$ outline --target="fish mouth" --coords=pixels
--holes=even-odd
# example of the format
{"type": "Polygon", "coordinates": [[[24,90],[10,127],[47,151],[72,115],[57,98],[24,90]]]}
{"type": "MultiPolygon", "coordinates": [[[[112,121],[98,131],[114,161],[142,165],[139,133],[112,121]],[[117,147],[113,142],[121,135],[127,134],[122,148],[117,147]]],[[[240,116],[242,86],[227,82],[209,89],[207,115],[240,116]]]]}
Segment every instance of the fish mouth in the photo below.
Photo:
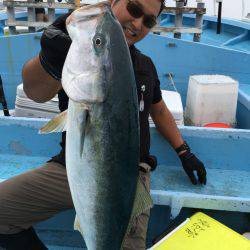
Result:
{"type": "Polygon", "coordinates": [[[70,24],[84,21],[89,20],[103,16],[106,12],[110,12],[112,15],[111,4],[109,1],[105,1],[92,5],[86,5],[76,10],[68,17],[66,21],[66,25],[68,25],[70,24]]]}
{"type": "Polygon", "coordinates": [[[105,1],[101,2],[98,2],[100,3],[86,5],[84,6],[79,9],[80,11],[82,10],[86,10],[88,11],[95,8],[98,8],[105,11],[107,8],[110,9],[111,9],[111,5],[110,1],[105,1]]]}
{"type": "Polygon", "coordinates": [[[65,85],[63,82],[63,88],[69,98],[74,101],[78,103],[84,103],[88,105],[89,105],[97,103],[103,103],[106,99],[105,82],[102,81],[102,77],[100,76],[100,72],[97,71],[89,73],[84,72],[80,74],[72,76],[65,85]]]}

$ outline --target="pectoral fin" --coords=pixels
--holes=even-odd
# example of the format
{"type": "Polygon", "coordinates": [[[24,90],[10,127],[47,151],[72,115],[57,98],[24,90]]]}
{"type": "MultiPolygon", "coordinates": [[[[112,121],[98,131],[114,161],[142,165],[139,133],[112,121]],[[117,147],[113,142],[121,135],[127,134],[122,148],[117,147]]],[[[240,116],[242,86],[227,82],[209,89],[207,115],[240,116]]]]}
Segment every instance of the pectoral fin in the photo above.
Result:
{"type": "Polygon", "coordinates": [[[39,133],[42,134],[46,134],[50,133],[61,132],[66,131],[67,117],[67,110],[65,110],[65,111],[56,116],[52,119],[44,126],[39,130],[39,133]]]}
{"type": "Polygon", "coordinates": [[[74,230],[75,230],[79,231],[83,236],[83,233],[81,229],[80,223],[77,215],[75,216],[74,225],[74,230]]]}

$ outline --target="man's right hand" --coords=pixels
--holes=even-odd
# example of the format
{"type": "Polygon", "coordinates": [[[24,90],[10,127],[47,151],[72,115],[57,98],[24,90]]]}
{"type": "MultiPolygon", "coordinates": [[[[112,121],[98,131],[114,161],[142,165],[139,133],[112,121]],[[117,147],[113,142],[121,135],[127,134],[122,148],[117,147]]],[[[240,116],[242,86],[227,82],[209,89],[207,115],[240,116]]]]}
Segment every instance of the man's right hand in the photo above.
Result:
{"type": "Polygon", "coordinates": [[[66,19],[69,14],[60,17],[51,25],[45,30],[41,38],[41,50],[39,56],[32,59],[25,63],[22,73],[24,90],[27,96],[31,99],[37,102],[45,102],[49,100],[55,96],[61,88],[61,74],[64,63],[68,50],[70,46],[71,42],[66,30],[65,23],[66,19]]]}
{"type": "Polygon", "coordinates": [[[71,44],[71,40],[67,32],[66,27],[66,20],[69,14],[67,14],[60,17],[51,25],[46,28],[41,38],[41,50],[39,56],[41,64],[46,72],[50,75],[57,80],[61,79],[62,70],[69,48],[71,44]]]}

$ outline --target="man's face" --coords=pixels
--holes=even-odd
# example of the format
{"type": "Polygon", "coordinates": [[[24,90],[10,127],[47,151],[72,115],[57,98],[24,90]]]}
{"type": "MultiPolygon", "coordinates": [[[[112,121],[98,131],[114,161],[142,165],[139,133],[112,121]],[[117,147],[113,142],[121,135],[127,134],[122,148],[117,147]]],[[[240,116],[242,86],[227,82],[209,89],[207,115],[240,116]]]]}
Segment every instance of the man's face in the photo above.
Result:
{"type": "MultiPolygon", "coordinates": [[[[120,0],[117,2],[114,0],[114,4],[112,5],[112,9],[114,14],[117,18],[123,28],[126,39],[129,46],[134,44],[142,39],[149,33],[150,29],[146,27],[143,23],[143,20],[144,16],[143,16],[139,18],[135,18],[131,16],[127,9],[128,0],[120,0]]],[[[142,8],[144,14],[148,15],[152,15],[156,17],[157,17],[160,10],[161,4],[160,0],[131,0],[139,4],[142,8]]]]}

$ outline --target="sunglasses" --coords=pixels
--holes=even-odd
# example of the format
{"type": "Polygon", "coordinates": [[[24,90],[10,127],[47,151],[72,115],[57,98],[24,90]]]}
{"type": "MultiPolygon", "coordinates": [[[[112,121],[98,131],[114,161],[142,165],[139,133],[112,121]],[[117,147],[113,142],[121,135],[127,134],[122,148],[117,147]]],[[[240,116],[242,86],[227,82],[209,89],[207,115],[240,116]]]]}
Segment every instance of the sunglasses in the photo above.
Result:
{"type": "Polygon", "coordinates": [[[132,17],[137,18],[141,18],[143,15],[143,25],[147,28],[151,29],[152,28],[157,24],[156,17],[153,15],[148,15],[144,13],[141,5],[137,2],[132,0],[128,0],[127,6],[127,10],[132,17]]]}

